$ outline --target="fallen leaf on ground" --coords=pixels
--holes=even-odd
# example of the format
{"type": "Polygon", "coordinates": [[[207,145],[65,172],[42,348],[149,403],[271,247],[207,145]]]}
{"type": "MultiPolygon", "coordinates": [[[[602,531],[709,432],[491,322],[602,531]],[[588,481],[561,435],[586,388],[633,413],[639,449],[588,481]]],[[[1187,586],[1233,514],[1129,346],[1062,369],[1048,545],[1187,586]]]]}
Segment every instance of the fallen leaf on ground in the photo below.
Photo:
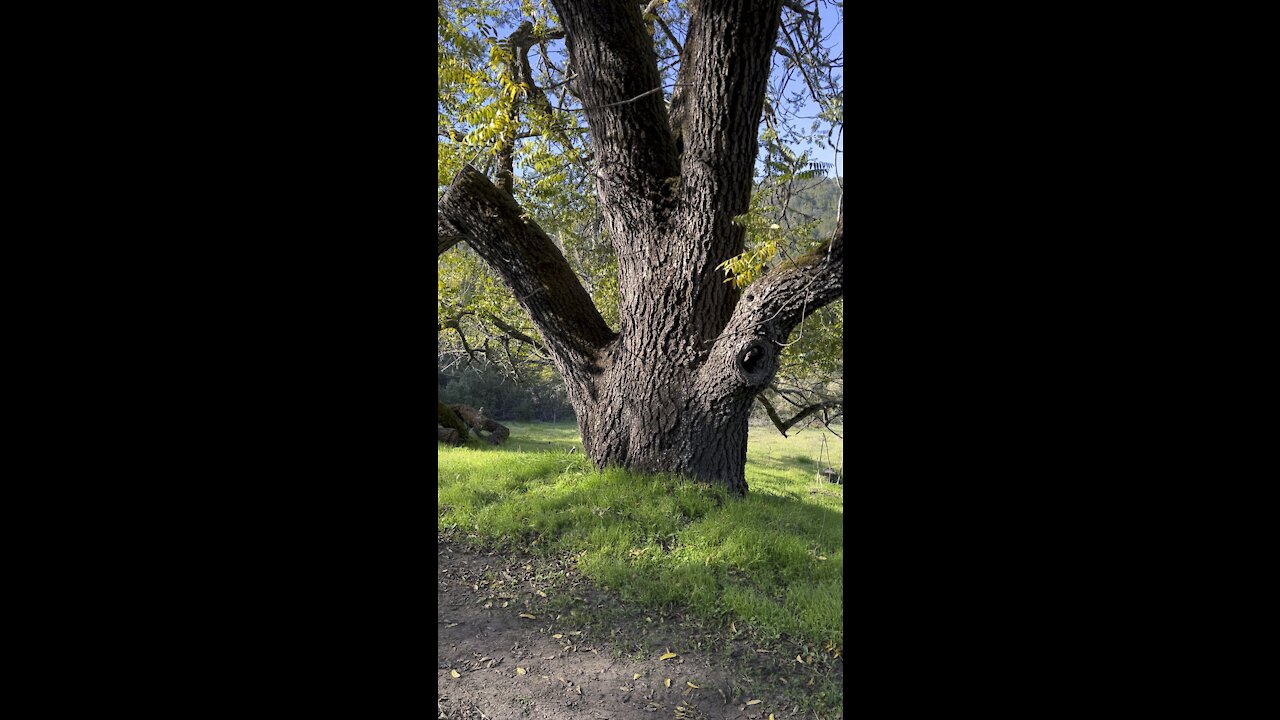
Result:
{"type": "Polygon", "coordinates": [[[537,619],[534,615],[526,613],[520,613],[519,616],[523,618],[533,619],[537,619]]]}
{"type": "Polygon", "coordinates": [[[460,678],[460,674],[455,670],[451,670],[450,673],[453,678],[460,678]]]}
{"type": "Polygon", "coordinates": [[[558,633],[551,636],[555,639],[559,639],[563,638],[563,634],[559,633],[558,633]]]}
{"type": "Polygon", "coordinates": [[[635,674],[633,674],[633,680],[637,680],[641,675],[637,673],[635,674]]]}
{"type": "Polygon", "coordinates": [[[671,680],[670,678],[666,678],[664,683],[666,687],[670,688],[671,684],[671,680]]]}
{"type": "Polygon", "coordinates": [[[804,663],[804,662],[799,654],[796,657],[796,661],[802,664],[804,663]]]}
{"type": "Polygon", "coordinates": [[[525,675],[527,671],[526,670],[525,668],[521,667],[517,667],[516,670],[518,675],[525,675]]]}
{"type": "Polygon", "coordinates": [[[679,655],[669,651],[660,656],[660,660],[665,660],[677,657],[679,655]]]}
{"type": "Polygon", "coordinates": [[[689,681],[687,681],[687,685],[691,688],[700,689],[700,686],[696,685],[689,681]]]}
{"type": "Polygon", "coordinates": [[[749,705],[753,705],[761,703],[762,701],[758,699],[753,699],[755,700],[749,700],[744,704],[749,705]]]}

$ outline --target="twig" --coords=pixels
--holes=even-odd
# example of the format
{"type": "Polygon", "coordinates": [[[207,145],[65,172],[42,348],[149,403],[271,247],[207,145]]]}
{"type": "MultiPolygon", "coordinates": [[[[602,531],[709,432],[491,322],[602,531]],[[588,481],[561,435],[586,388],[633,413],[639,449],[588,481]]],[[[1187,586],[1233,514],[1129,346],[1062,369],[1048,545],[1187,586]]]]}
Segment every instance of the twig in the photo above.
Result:
{"type": "Polygon", "coordinates": [[[574,109],[569,109],[552,106],[554,109],[566,112],[571,112],[601,109],[630,103],[657,92],[670,88],[688,86],[687,84],[675,84],[668,86],[660,86],[629,99],[603,105],[591,106],[574,109]]]}

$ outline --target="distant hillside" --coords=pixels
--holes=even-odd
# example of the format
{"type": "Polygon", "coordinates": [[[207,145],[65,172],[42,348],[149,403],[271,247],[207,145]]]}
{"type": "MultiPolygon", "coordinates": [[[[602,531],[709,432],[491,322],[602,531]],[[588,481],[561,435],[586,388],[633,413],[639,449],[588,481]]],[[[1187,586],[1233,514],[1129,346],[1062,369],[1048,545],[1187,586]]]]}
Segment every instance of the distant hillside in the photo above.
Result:
{"type": "Polygon", "coordinates": [[[837,181],[833,177],[802,182],[800,192],[791,199],[788,209],[791,221],[798,224],[817,218],[821,220],[818,230],[818,236],[824,238],[830,237],[834,230],[840,207],[841,190],[837,181]]]}

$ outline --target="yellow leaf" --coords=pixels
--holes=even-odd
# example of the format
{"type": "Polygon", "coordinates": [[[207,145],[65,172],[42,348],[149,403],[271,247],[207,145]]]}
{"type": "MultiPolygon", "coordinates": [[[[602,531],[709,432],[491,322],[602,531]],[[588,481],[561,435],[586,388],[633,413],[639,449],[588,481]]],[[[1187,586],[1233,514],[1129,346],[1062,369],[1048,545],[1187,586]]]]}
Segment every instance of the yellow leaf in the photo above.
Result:
{"type": "Polygon", "coordinates": [[[770,713],[768,720],[775,720],[774,715],[773,713],[770,713]]]}
{"type": "Polygon", "coordinates": [[[820,555],[817,558],[818,560],[823,561],[827,560],[827,557],[820,555]]]}
{"type": "Polygon", "coordinates": [[[691,688],[700,689],[700,688],[701,687],[696,685],[691,682],[687,681],[687,685],[691,688]]]}
{"type": "Polygon", "coordinates": [[[518,675],[525,675],[527,671],[526,670],[526,669],[521,667],[517,667],[516,670],[518,675]]]}
{"type": "Polygon", "coordinates": [[[665,687],[669,688],[671,684],[671,680],[670,678],[666,678],[664,683],[665,687]]]}
{"type": "Polygon", "coordinates": [[[451,670],[450,675],[454,678],[460,678],[460,674],[455,670],[451,670]]]}
{"type": "Polygon", "coordinates": [[[796,661],[802,664],[804,663],[804,662],[799,654],[796,657],[796,661]]]}
{"type": "Polygon", "coordinates": [[[523,618],[533,619],[537,619],[534,615],[526,613],[520,613],[519,616],[523,618]]]}
{"type": "Polygon", "coordinates": [[[677,657],[678,655],[675,653],[669,651],[661,655],[660,660],[665,660],[677,657]]]}
{"type": "Polygon", "coordinates": [[[635,674],[633,674],[633,680],[637,680],[641,675],[637,673],[635,674]]]}
{"type": "Polygon", "coordinates": [[[753,705],[761,703],[762,701],[758,699],[754,699],[756,700],[749,700],[744,704],[749,705],[753,705]]]}
{"type": "Polygon", "coordinates": [[[735,623],[731,620],[730,630],[735,633],[737,632],[735,623]]]}
{"type": "MultiPolygon", "coordinates": [[[[539,590],[539,591],[536,592],[536,594],[542,597],[546,598],[547,596],[545,592],[539,590]]],[[[821,558],[824,559],[826,558],[821,558]]]]}
{"type": "Polygon", "coordinates": [[[559,633],[558,633],[551,636],[555,639],[559,639],[563,638],[563,634],[559,633]]]}

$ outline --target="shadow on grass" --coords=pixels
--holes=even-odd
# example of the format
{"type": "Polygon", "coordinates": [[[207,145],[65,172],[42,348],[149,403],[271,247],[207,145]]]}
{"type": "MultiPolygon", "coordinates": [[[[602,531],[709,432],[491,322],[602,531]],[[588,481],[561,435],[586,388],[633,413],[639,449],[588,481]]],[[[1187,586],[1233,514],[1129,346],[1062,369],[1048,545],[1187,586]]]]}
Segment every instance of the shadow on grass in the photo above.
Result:
{"type": "Polygon", "coordinates": [[[487,449],[502,452],[556,452],[567,453],[572,450],[582,453],[582,446],[580,441],[572,440],[540,440],[509,438],[507,442],[497,446],[482,444],[481,449],[487,449]]]}
{"type": "Polygon", "coordinates": [[[809,474],[817,473],[817,466],[813,457],[809,455],[792,453],[773,457],[769,456],[750,458],[750,462],[758,465],[771,467],[787,471],[798,471],[809,474]]]}

